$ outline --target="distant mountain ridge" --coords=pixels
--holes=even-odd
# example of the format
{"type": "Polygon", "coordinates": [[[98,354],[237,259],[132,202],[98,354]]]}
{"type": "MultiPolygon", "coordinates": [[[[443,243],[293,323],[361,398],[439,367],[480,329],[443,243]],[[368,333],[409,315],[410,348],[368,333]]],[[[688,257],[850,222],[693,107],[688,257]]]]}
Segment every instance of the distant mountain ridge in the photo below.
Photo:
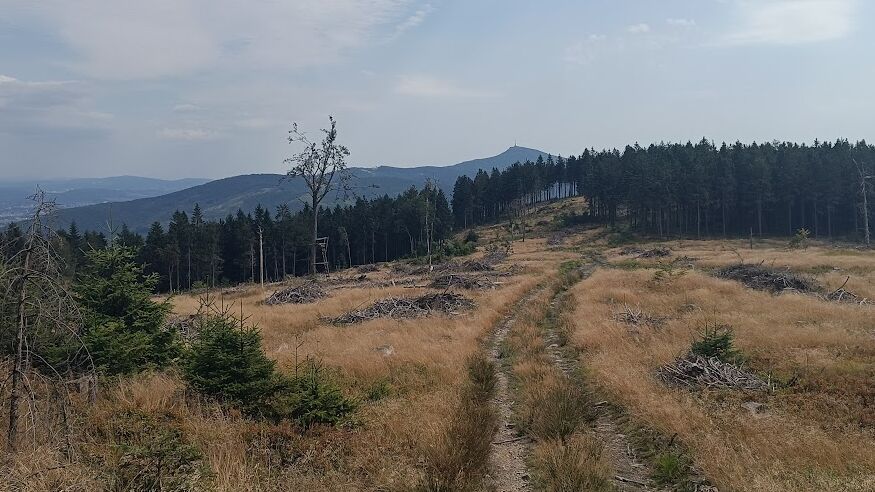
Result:
{"type": "Polygon", "coordinates": [[[162,195],[208,182],[208,179],[194,178],[167,180],[134,176],[116,176],[104,178],[82,178],[31,180],[0,180],[0,223],[18,220],[27,216],[33,204],[29,198],[37,189],[41,189],[62,208],[69,208],[101,203],[126,201],[162,195]]]}
{"type": "MultiPolygon", "coordinates": [[[[197,202],[207,219],[221,218],[240,209],[249,213],[259,204],[273,211],[279,204],[288,204],[294,211],[304,207],[299,199],[305,195],[306,188],[301,178],[287,179],[278,174],[249,174],[220,179],[170,193],[136,200],[96,204],[59,211],[59,225],[65,227],[74,220],[80,229],[104,231],[109,217],[116,224],[126,223],[133,231],[144,232],[154,222],[167,223],[175,210],[190,212],[197,202]]],[[[349,168],[354,176],[351,184],[358,195],[367,198],[384,195],[395,196],[412,186],[422,187],[426,179],[432,179],[449,197],[458,175],[473,175],[479,170],[503,169],[516,162],[533,161],[540,156],[546,158],[549,154],[539,150],[515,146],[495,156],[467,161],[448,166],[425,166],[406,168],[387,166],[371,168],[349,168]]],[[[335,204],[341,197],[328,196],[325,205],[335,204]]]]}

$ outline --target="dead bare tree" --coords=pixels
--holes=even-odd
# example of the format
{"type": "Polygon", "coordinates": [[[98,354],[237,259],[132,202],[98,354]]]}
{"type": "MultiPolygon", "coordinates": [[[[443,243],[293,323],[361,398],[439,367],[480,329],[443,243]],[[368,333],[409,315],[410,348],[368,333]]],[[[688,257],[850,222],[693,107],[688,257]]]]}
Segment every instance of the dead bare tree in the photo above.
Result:
{"type": "MultiPolygon", "coordinates": [[[[13,341],[11,353],[9,407],[9,418],[7,432],[7,448],[11,453],[17,450],[20,413],[24,398],[28,396],[30,402],[35,400],[31,374],[45,380],[49,380],[63,416],[62,423],[65,441],[69,443],[69,431],[66,418],[69,396],[66,384],[84,374],[93,387],[95,370],[92,360],[79,336],[82,323],[76,302],[67,288],[62,274],[63,262],[56,249],[60,239],[49,225],[49,220],[55,208],[54,203],[46,199],[43,192],[39,191],[32,198],[35,202],[35,207],[27,228],[21,249],[14,254],[0,272],[0,302],[0,311],[4,319],[0,328],[7,332],[0,335],[13,341]]],[[[30,410],[32,421],[34,409],[31,404],[30,410]]]]}
{"type": "Polygon", "coordinates": [[[852,159],[857,169],[859,175],[861,192],[863,201],[862,204],[862,210],[864,230],[864,239],[867,246],[871,246],[870,237],[869,219],[868,194],[868,181],[874,177],[866,173],[866,169],[855,159],[852,159]]]}
{"type": "Polygon", "coordinates": [[[291,165],[291,169],[287,173],[288,177],[302,177],[308,190],[313,215],[312,238],[310,265],[311,274],[316,274],[316,262],[318,231],[318,213],[320,204],[326,195],[348,181],[349,175],[346,165],[345,159],[349,154],[348,149],[337,142],[336,120],[329,115],[330,129],[322,129],[324,136],[320,143],[312,142],[305,133],[299,130],[297,123],[293,123],[293,128],[289,133],[288,140],[289,144],[300,143],[305,144],[305,150],[284,160],[284,164],[291,165]]]}

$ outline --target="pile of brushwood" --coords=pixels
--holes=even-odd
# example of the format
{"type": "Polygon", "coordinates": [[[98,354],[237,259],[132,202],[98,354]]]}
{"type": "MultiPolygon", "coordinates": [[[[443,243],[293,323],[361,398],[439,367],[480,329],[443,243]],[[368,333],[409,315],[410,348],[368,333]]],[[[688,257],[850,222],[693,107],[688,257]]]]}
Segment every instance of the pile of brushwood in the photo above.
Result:
{"type": "Polygon", "coordinates": [[[466,260],[455,267],[455,271],[489,271],[493,270],[492,262],[486,261],[470,260],[466,260]]]}
{"type": "Polygon", "coordinates": [[[638,258],[660,258],[667,257],[671,255],[671,250],[665,247],[658,247],[643,251],[638,254],[638,258]]]}
{"type": "Polygon", "coordinates": [[[751,288],[776,293],[784,291],[788,289],[805,293],[817,291],[821,289],[815,281],[786,270],[781,270],[765,267],[761,264],[734,264],[721,269],[716,273],[719,277],[738,281],[751,288]]]}
{"type": "Polygon", "coordinates": [[[619,252],[620,255],[626,256],[637,255],[642,254],[643,250],[637,247],[633,246],[624,246],[619,252]]]}
{"type": "Polygon", "coordinates": [[[392,297],[380,300],[365,308],[355,310],[335,318],[326,320],[336,325],[343,325],[359,323],[380,318],[402,319],[423,317],[436,313],[444,313],[454,315],[464,310],[472,309],[474,305],[473,301],[459,294],[450,292],[442,292],[423,295],[418,297],[404,298],[392,297]]]}
{"type": "Polygon", "coordinates": [[[721,389],[735,389],[755,391],[767,391],[772,389],[771,381],[765,381],[745,368],[743,364],[744,358],[734,345],[734,332],[729,325],[714,324],[705,326],[698,339],[693,342],[688,353],[661,367],[656,374],[666,384],[694,389],[716,388],[721,389]]]}
{"type": "Polygon", "coordinates": [[[661,258],[671,256],[671,250],[666,247],[656,247],[651,249],[645,250],[635,246],[624,246],[619,252],[620,255],[625,256],[635,256],[639,258],[661,258]]]}
{"type": "Polygon", "coordinates": [[[494,288],[501,284],[484,274],[476,275],[469,275],[454,273],[448,273],[435,277],[432,281],[429,286],[435,288],[446,288],[455,287],[472,290],[478,290],[494,288]]]}
{"type": "Polygon", "coordinates": [[[269,305],[292,304],[298,304],[313,303],[327,296],[325,292],[316,282],[306,282],[299,285],[279,290],[275,292],[265,300],[265,304],[269,305]]]}
{"type": "Polygon", "coordinates": [[[200,319],[200,314],[195,314],[186,316],[178,315],[169,315],[165,323],[165,331],[178,333],[183,340],[184,341],[189,342],[197,337],[198,333],[198,329],[197,329],[200,319]]]}
{"type": "Polygon", "coordinates": [[[660,368],[658,375],[666,383],[670,385],[700,389],[708,388],[739,389],[755,391],[769,391],[772,385],[738,365],[721,360],[716,356],[706,357],[691,352],[660,368]]]}
{"type": "Polygon", "coordinates": [[[847,290],[844,288],[851,277],[847,277],[841,287],[829,293],[820,295],[823,299],[828,301],[845,303],[856,304],[863,306],[867,306],[875,304],[874,300],[859,296],[852,292],[847,290]]]}
{"type": "Polygon", "coordinates": [[[799,275],[788,270],[781,270],[765,267],[761,263],[756,265],[752,264],[735,264],[720,269],[717,273],[718,277],[739,281],[750,288],[767,291],[774,293],[788,292],[798,292],[810,294],[826,301],[871,306],[875,303],[872,299],[865,298],[845,289],[849,276],[840,287],[832,291],[828,291],[813,279],[799,275]]]}
{"type": "Polygon", "coordinates": [[[623,323],[635,326],[641,326],[645,325],[657,328],[663,325],[665,318],[652,316],[646,313],[639,307],[632,307],[625,303],[622,311],[614,313],[613,319],[623,323]]]}
{"type": "Polygon", "coordinates": [[[490,266],[499,263],[503,261],[507,258],[508,254],[506,250],[499,249],[495,249],[495,250],[487,252],[487,254],[482,258],[482,262],[490,266]]]}
{"type": "Polygon", "coordinates": [[[548,238],[547,243],[548,246],[558,246],[562,244],[566,239],[567,235],[563,230],[558,232],[554,233],[548,238]]]}

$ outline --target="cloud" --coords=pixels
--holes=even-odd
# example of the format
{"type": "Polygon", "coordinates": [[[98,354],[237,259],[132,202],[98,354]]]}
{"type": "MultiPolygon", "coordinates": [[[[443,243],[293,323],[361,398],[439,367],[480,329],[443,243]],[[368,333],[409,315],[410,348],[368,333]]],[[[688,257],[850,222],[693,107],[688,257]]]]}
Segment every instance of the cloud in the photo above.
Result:
{"type": "Polygon", "coordinates": [[[157,137],[163,139],[170,140],[193,141],[209,140],[215,138],[216,134],[209,130],[198,128],[163,128],[157,132],[157,137]]]}
{"type": "Polygon", "coordinates": [[[790,45],[827,41],[846,37],[852,30],[856,7],[856,0],[766,0],[762,1],[742,1],[737,4],[744,20],[743,25],[723,39],[723,44],[737,45],[748,44],[767,44],[790,45]]]}
{"type": "Polygon", "coordinates": [[[680,27],[684,27],[688,28],[697,26],[694,19],[681,18],[666,18],[666,23],[672,26],[680,27]]]}
{"type": "Polygon", "coordinates": [[[178,104],[173,107],[173,113],[189,113],[203,111],[201,110],[205,109],[200,106],[194,104],[186,103],[178,104]]]}
{"type": "Polygon", "coordinates": [[[71,68],[90,77],[121,80],[177,77],[200,73],[229,64],[237,69],[297,68],[330,63],[376,39],[380,30],[394,28],[398,34],[419,25],[432,9],[429,4],[406,16],[410,0],[310,0],[250,2],[243,9],[236,0],[151,0],[143,3],[113,0],[83,0],[75,2],[60,0],[44,0],[37,9],[27,0],[8,0],[3,13],[15,22],[16,14],[23,19],[36,15],[75,53],[70,62],[71,68]]]}
{"type": "Polygon", "coordinates": [[[442,98],[475,98],[494,97],[498,95],[493,92],[479,91],[461,87],[450,81],[422,75],[410,75],[401,77],[395,87],[396,93],[408,96],[442,98]]]}
{"type": "Polygon", "coordinates": [[[106,130],[107,126],[113,115],[93,109],[84,84],[76,81],[23,81],[7,75],[0,74],[0,133],[13,134],[37,134],[45,132],[84,132],[89,133],[106,130]]]}
{"type": "Polygon", "coordinates": [[[289,123],[275,119],[260,117],[245,117],[234,122],[234,126],[245,129],[261,129],[275,127],[281,127],[289,123]]]}
{"type": "Polygon", "coordinates": [[[626,31],[630,33],[637,34],[647,33],[651,31],[651,29],[649,25],[645,23],[640,23],[628,26],[627,25],[626,31]]]}
{"type": "Polygon", "coordinates": [[[395,40],[406,32],[420,25],[426,18],[430,14],[435,10],[433,6],[427,3],[417,10],[410,16],[396,26],[395,30],[388,40],[395,40]]]}
{"type": "Polygon", "coordinates": [[[576,42],[565,49],[564,60],[569,63],[579,65],[587,65],[593,62],[598,56],[604,48],[607,36],[599,34],[590,34],[585,40],[576,42]]]}

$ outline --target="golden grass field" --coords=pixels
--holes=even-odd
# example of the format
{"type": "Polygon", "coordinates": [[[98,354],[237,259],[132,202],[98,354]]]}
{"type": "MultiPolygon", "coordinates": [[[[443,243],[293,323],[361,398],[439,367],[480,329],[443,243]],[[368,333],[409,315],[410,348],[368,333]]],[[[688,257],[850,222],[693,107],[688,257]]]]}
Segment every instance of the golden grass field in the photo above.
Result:
{"type": "MultiPolygon", "coordinates": [[[[592,402],[604,400],[623,414],[622,424],[662,443],[670,439],[685,451],[694,473],[722,491],[875,491],[875,307],[830,302],[805,294],[769,294],[711,275],[715,268],[743,260],[808,274],[832,290],[842,285],[862,297],[875,298],[875,253],[814,242],[807,250],[789,250],[783,241],[759,241],[749,250],[747,241],[689,240],[657,243],[672,249],[672,256],[658,261],[622,256],[604,229],[570,230],[561,245],[548,245],[552,215],[580,207],[579,201],[570,200],[548,205],[527,219],[530,228],[524,241],[518,237],[502,267],[516,269],[494,290],[464,291],[477,305],[465,314],[406,320],[379,319],[339,328],[321,320],[389,296],[408,296],[428,291],[425,287],[377,286],[352,281],[328,287],[328,297],[312,304],[269,306],[262,302],[278,285],[244,287],[210,296],[244,314],[260,329],[266,354],[285,372],[307,356],[323,360],[345,393],[360,402],[352,424],[339,427],[317,427],[303,432],[292,425],[257,422],[192,395],[174,369],[103,382],[94,405],[80,394],[71,410],[75,456],[67,461],[49,425],[29,428],[27,449],[2,461],[0,490],[110,490],[98,471],[122,461],[122,443],[108,441],[106,429],[118,416],[134,412],[150,415],[178,431],[203,454],[202,468],[192,472],[191,487],[172,490],[260,491],[281,490],[438,490],[428,474],[450,473],[440,466],[455,445],[454,430],[463,429],[473,355],[485,353],[493,328],[506,315],[517,319],[505,342],[512,395],[518,428],[525,439],[532,486],[544,490],[643,490],[612,482],[614,475],[625,473],[614,449],[593,426],[592,402]],[[669,388],[655,376],[658,368],[686,352],[703,326],[716,323],[732,325],[737,346],[750,370],[777,383],[774,392],[669,388]],[[664,320],[661,324],[632,326],[615,320],[615,314],[628,306],[664,320]],[[562,351],[574,373],[559,371],[546,329],[562,336],[562,351]],[[582,280],[571,282],[558,272],[572,261],[588,269],[582,280]],[[755,413],[742,405],[749,402],[762,404],[755,413]],[[517,311],[513,305],[539,288],[517,311]]],[[[489,469],[443,489],[490,490],[489,469]]],[[[170,299],[177,315],[195,313],[200,305],[200,296],[180,295],[170,299]]],[[[507,229],[499,225],[478,230],[484,244],[505,236],[507,229]]],[[[367,278],[385,282],[399,277],[388,264],[367,278]]],[[[672,489],[672,484],[647,489],[672,489]]]]}
{"type": "MultiPolygon", "coordinates": [[[[745,250],[740,242],[686,241],[672,244],[674,254],[695,257],[697,267],[674,280],[657,282],[643,260],[641,269],[601,269],[572,290],[576,299],[574,340],[583,352],[582,359],[590,380],[637,419],[667,435],[675,434],[689,447],[694,461],[721,490],[835,490],[858,491],[875,490],[875,308],[826,302],[803,294],[774,295],[749,289],[738,283],[711,277],[705,269],[738,261],[735,248],[746,261],[815,272],[820,281],[836,288],[850,275],[849,289],[867,297],[875,295],[875,254],[820,246],[793,252],[778,244],[757,245],[754,250],[745,250]],[[746,394],[724,391],[694,393],[668,388],[653,377],[657,368],[683,353],[704,324],[717,322],[733,326],[738,344],[752,369],[782,382],[796,381],[769,394],[746,394]],[[624,303],[667,320],[659,327],[632,327],[612,319],[613,314],[624,309],[624,303]],[[755,414],[741,406],[746,400],[764,404],[765,411],[755,414]]],[[[611,249],[608,258],[612,263],[624,261],[611,249]]]]}

